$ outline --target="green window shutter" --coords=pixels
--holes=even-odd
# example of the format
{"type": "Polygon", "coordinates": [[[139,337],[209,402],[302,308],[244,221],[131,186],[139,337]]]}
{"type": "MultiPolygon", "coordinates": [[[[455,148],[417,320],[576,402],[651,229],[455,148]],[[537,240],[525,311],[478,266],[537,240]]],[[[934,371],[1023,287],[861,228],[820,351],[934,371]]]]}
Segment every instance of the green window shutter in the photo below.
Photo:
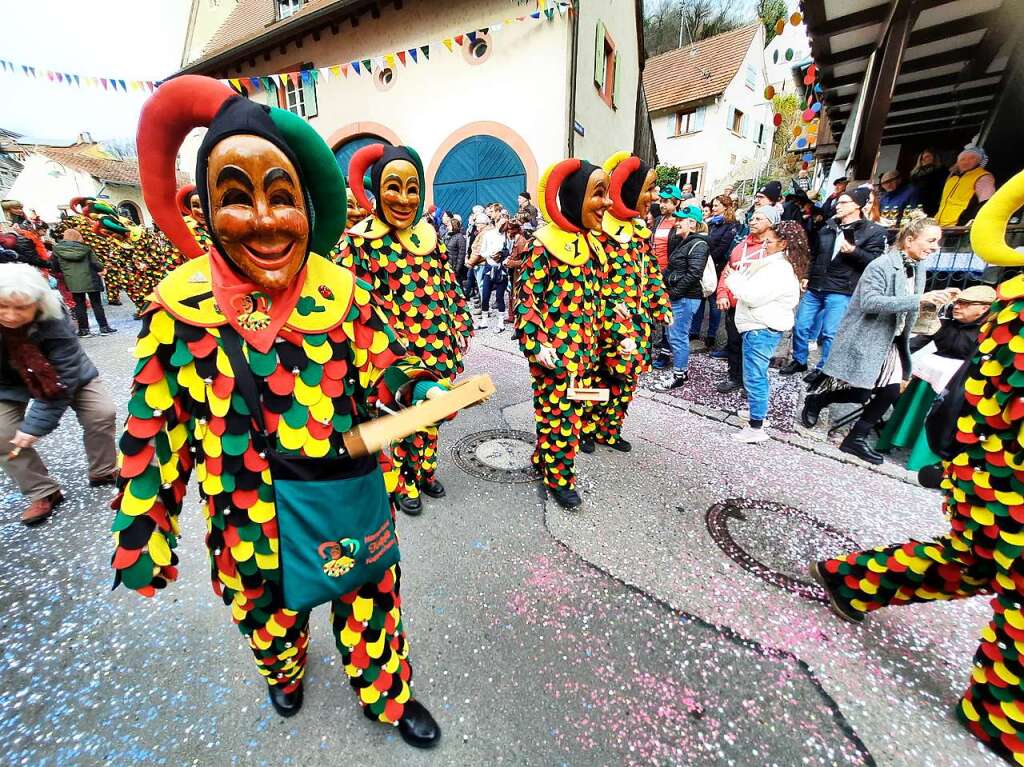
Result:
{"type": "Polygon", "coordinates": [[[605,27],[599,19],[596,26],[595,58],[594,71],[594,79],[595,85],[600,89],[604,88],[605,80],[604,51],[605,33],[605,27]]]}
{"type": "Polygon", "coordinates": [[[318,112],[317,106],[316,89],[316,83],[314,77],[310,74],[308,82],[302,81],[305,116],[308,119],[316,116],[318,112]]]}
{"type": "Polygon", "coordinates": [[[613,80],[612,101],[613,107],[618,107],[619,103],[620,83],[621,79],[620,66],[621,63],[619,51],[616,51],[614,57],[613,70],[614,82],[613,80]]]}

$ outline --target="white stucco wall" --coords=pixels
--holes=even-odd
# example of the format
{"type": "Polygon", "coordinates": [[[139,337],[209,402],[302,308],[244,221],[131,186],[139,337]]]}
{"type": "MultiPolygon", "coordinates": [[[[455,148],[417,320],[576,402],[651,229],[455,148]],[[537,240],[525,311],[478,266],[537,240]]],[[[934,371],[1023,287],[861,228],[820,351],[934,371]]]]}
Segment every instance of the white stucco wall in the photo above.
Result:
{"type": "MultiPolygon", "coordinates": [[[[799,92],[799,87],[792,74],[792,67],[810,57],[810,44],[807,35],[806,26],[802,23],[795,26],[787,21],[783,34],[777,36],[766,46],[764,57],[768,83],[773,85],[778,92],[786,93],[799,92]],[[785,59],[786,50],[792,50],[793,54],[790,60],[785,59]],[[774,61],[776,51],[778,55],[778,62],[774,61]]],[[[790,13],[798,9],[796,3],[790,2],[790,13]]]]}
{"type": "Polygon", "coordinates": [[[67,168],[41,155],[31,154],[26,157],[23,170],[12,186],[8,196],[21,201],[26,209],[33,209],[46,221],[52,222],[59,219],[59,206],[66,206],[71,198],[78,196],[94,196],[99,189],[99,184],[90,175],[67,168]]]}
{"type": "MultiPolygon", "coordinates": [[[[338,144],[337,131],[354,123],[379,123],[394,132],[400,142],[417,148],[430,175],[448,149],[444,145],[456,132],[473,123],[497,123],[520,140],[529,152],[524,152],[498,130],[498,137],[513,145],[522,158],[531,182],[550,163],[566,157],[570,17],[556,14],[555,20],[513,22],[492,33],[492,49],[488,59],[477,65],[468,64],[457,45],[452,53],[438,43],[433,44],[428,62],[395,66],[396,79],[389,91],[379,91],[370,76],[349,72],[348,77],[321,81],[317,88],[318,112],[309,122],[333,147],[338,144]]],[[[379,20],[364,15],[356,29],[344,22],[336,36],[326,29],[318,42],[305,36],[301,50],[291,44],[284,55],[276,49],[268,62],[261,54],[252,68],[246,61],[240,73],[233,66],[227,76],[241,78],[297,69],[302,63],[320,67],[373,57],[492,25],[502,19],[528,13],[537,6],[506,0],[446,0],[443,13],[432,0],[407,0],[401,10],[383,6],[379,20]]],[[[193,174],[199,141],[194,137],[186,141],[180,156],[180,168],[193,174]]],[[[263,90],[255,92],[252,98],[263,101],[263,90]]],[[[634,31],[632,55],[636,57],[634,31]]],[[[433,195],[428,182],[428,200],[433,195]]]]}
{"type": "Polygon", "coordinates": [[[639,50],[637,40],[637,24],[635,3],[631,0],[588,0],[580,4],[578,56],[576,86],[576,119],[584,128],[584,136],[575,135],[574,156],[600,164],[613,153],[623,150],[632,151],[636,113],[637,86],[639,79],[639,50]],[[619,55],[618,89],[614,109],[603,99],[595,83],[596,33],[599,20],[603,24],[619,55]]]}
{"type": "Polygon", "coordinates": [[[698,168],[702,170],[700,186],[694,190],[699,196],[717,193],[728,182],[753,176],[767,161],[774,131],[771,106],[764,100],[765,70],[762,53],[763,31],[759,29],[736,75],[722,95],[703,103],[705,109],[703,130],[674,137],[676,112],[691,108],[697,104],[684,105],[652,115],[652,124],[661,164],[678,166],[685,169],[698,168]],[[748,118],[745,135],[738,135],[730,129],[733,109],[738,109],[748,118]],[[746,66],[753,66],[756,75],[753,89],[746,85],[746,66]],[[762,144],[756,144],[757,124],[765,125],[762,144]]]}

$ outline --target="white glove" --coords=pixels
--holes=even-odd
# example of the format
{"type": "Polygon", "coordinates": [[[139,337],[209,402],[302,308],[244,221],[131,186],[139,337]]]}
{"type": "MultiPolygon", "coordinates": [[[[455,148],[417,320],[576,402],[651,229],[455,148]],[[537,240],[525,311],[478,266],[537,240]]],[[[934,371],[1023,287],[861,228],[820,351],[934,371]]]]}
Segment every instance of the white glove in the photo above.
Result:
{"type": "Polygon", "coordinates": [[[622,302],[618,302],[613,308],[614,313],[620,320],[626,321],[630,319],[630,313],[628,307],[622,302]]]}
{"type": "Polygon", "coordinates": [[[636,343],[633,337],[628,337],[619,342],[619,352],[625,356],[629,356],[635,353],[637,349],[636,343]]]}
{"type": "Polygon", "coordinates": [[[559,359],[557,354],[554,348],[546,345],[541,345],[540,351],[536,353],[536,361],[541,365],[549,369],[553,369],[557,367],[559,359]]]}

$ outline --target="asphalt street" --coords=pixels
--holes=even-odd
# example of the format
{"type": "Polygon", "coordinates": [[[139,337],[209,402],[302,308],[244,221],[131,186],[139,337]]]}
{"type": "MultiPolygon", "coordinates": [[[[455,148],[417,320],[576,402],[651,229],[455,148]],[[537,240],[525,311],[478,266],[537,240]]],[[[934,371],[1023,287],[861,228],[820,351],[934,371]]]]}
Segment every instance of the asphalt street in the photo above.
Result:
{"type": "MultiPolygon", "coordinates": [[[[23,502],[6,477],[0,480],[0,630],[5,642],[0,674],[0,724],[6,765],[494,765],[1000,765],[957,725],[950,711],[968,677],[976,636],[990,613],[985,599],[882,611],[857,628],[833,619],[804,574],[804,562],[847,549],[940,533],[944,526],[937,493],[782,442],[739,447],[728,438],[735,428],[641,394],[626,425],[635,450],[627,455],[603,449],[579,460],[584,509],[571,515],[548,503],[526,469],[533,412],[526,366],[507,335],[482,330],[468,355],[468,372],[490,372],[498,395],[442,427],[440,475],[449,492],[417,518],[400,517],[404,608],[417,696],[433,711],[445,733],[434,752],[414,752],[393,730],[365,721],[345,680],[324,607],[314,611],[304,709],[292,720],[277,718],[229,612],[212,592],[194,485],[182,513],[181,579],[152,600],[112,586],[109,489],[88,489],[79,426],[70,413],[40,450],[69,499],[46,525],[29,530],[17,522],[23,502]]],[[[117,335],[84,341],[124,415],[138,323],[114,308],[117,335]]]]}

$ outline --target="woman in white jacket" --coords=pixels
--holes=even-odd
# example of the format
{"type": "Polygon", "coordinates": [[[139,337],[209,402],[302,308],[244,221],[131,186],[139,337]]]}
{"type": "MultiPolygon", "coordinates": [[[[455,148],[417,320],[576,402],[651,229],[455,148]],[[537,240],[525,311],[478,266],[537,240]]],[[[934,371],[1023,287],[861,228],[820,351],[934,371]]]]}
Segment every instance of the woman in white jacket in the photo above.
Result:
{"type": "Polygon", "coordinates": [[[769,229],[764,238],[765,257],[727,275],[726,286],[737,299],[735,321],[742,338],[743,379],[748,398],[749,424],[733,436],[734,440],[745,443],[761,442],[769,439],[764,427],[770,392],[768,369],[773,354],[784,332],[793,328],[796,307],[800,298],[800,283],[792,261],[805,268],[808,248],[805,233],[796,222],[783,221],[769,229]]]}

